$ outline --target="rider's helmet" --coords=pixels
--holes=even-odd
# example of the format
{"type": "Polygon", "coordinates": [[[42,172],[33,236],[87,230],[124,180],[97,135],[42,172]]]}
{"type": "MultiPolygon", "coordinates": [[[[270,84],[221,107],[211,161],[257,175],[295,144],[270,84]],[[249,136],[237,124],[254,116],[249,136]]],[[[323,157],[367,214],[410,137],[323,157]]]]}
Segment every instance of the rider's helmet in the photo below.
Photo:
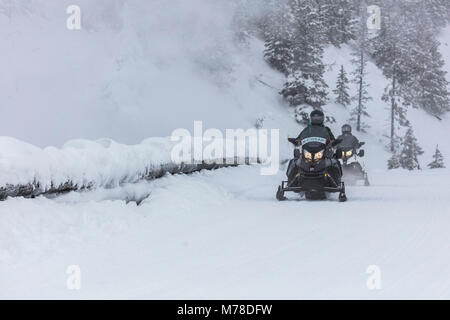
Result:
{"type": "Polygon", "coordinates": [[[323,125],[324,121],[324,113],[320,110],[313,110],[310,114],[310,121],[312,125],[323,125]]]}
{"type": "Polygon", "coordinates": [[[343,134],[347,133],[351,133],[352,131],[352,127],[350,125],[346,124],[342,126],[342,132],[343,134]]]}

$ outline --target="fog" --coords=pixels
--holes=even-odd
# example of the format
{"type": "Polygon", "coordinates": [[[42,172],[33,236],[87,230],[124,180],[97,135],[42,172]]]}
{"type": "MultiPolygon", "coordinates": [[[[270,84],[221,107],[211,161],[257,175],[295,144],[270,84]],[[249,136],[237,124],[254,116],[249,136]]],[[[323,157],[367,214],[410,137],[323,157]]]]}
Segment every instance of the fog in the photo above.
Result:
{"type": "MultiPolygon", "coordinates": [[[[248,50],[236,44],[232,27],[237,5],[236,1],[190,0],[153,0],[149,1],[129,0],[64,0],[14,1],[0,0],[0,111],[0,135],[11,136],[40,146],[59,145],[72,138],[96,139],[106,137],[125,143],[137,143],[149,136],[166,136],[179,127],[191,128],[193,120],[207,120],[210,127],[248,126],[254,121],[238,114],[247,97],[236,93],[237,82],[242,81],[246,87],[250,79],[261,71],[241,59],[248,59],[248,50]],[[66,13],[67,6],[77,4],[81,10],[81,30],[70,30],[65,26],[70,14],[66,13]]],[[[250,7],[254,15],[260,8],[254,0],[250,7]]]]}

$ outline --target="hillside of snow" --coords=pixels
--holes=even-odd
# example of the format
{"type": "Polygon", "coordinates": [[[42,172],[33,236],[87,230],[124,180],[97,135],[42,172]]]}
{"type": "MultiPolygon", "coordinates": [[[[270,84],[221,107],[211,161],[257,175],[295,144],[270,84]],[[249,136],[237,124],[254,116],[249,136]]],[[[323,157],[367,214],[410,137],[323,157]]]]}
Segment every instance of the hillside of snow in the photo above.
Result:
{"type": "MultiPolygon", "coordinates": [[[[368,92],[373,99],[367,103],[367,108],[370,118],[364,119],[370,127],[367,129],[367,133],[354,133],[360,140],[366,142],[364,148],[369,154],[362,160],[368,165],[369,169],[385,169],[389,154],[385,148],[388,144],[390,105],[380,99],[383,94],[388,81],[372,61],[368,62],[368,92]]],[[[437,143],[445,158],[450,158],[450,139],[443,138],[450,136],[450,118],[447,113],[441,121],[419,109],[408,108],[408,115],[419,143],[425,153],[419,157],[422,167],[431,162],[437,143]]],[[[341,48],[329,47],[325,52],[324,60],[328,66],[325,78],[330,90],[334,89],[341,64],[349,74],[354,68],[351,63],[351,49],[348,45],[341,48]]],[[[349,112],[356,106],[354,101],[351,106],[345,108],[333,102],[334,98],[332,92],[330,96],[331,100],[324,109],[332,114],[336,119],[336,124],[329,124],[335,133],[339,133],[343,124],[349,122],[349,112]]],[[[447,64],[448,78],[450,82],[450,27],[441,34],[441,51],[447,64]]],[[[356,95],[356,85],[350,84],[351,97],[356,95]]]]}
{"type": "Polygon", "coordinates": [[[9,16],[0,14],[0,50],[2,54],[0,69],[6,71],[0,74],[0,96],[2,116],[0,120],[0,135],[13,137],[41,147],[52,145],[60,146],[69,140],[81,138],[93,140],[107,138],[128,144],[136,144],[146,138],[169,136],[176,127],[192,130],[194,120],[203,120],[205,128],[252,128],[259,118],[263,118],[265,127],[296,128],[295,124],[280,105],[280,98],[276,91],[283,83],[283,77],[268,67],[263,58],[263,43],[255,38],[243,45],[236,40],[231,25],[234,14],[234,1],[180,0],[125,1],[119,0],[77,1],[82,13],[82,30],[69,31],[66,27],[66,9],[72,1],[57,1],[35,0],[28,6],[23,2],[11,3],[9,16]]]}
{"type": "MultiPolygon", "coordinates": [[[[283,76],[269,67],[263,58],[263,42],[251,36],[246,44],[237,40],[233,28],[233,20],[237,2],[195,0],[190,2],[153,0],[146,3],[118,0],[78,1],[82,15],[82,30],[69,31],[66,27],[66,8],[72,2],[34,0],[33,2],[1,3],[4,8],[0,22],[0,48],[3,57],[0,61],[0,70],[8,70],[0,74],[0,96],[2,115],[0,119],[0,136],[9,136],[41,147],[60,146],[72,139],[110,139],[127,144],[136,144],[149,137],[168,137],[176,128],[185,128],[192,131],[194,120],[202,120],[205,128],[253,128],[258,119],[262,119],[264,128],[280,128],[282,159],[290,156],[290,147],[284,138],[298,134],[301,128],[293,119],[293,110],[285,105],[278,94],[283,84],[283,76]]],[[[368,142],[366,148],[373,156],[366,159],[372,167],[384,168],[387,157],[382,147],[387,144],[389,106],[380,100],[387,82],[373,63],[369,63],[369,92],[373,99],[368,105],[370,130],[360,138],[368,142]]],[[[349,45],[339,49],[332,47],[326,48],[324,62],[328,65],[325,79],[329,87],[329,103],[324,109],[338,120],[331,126],[336,135],[340,132],[340,127],[348,120],[350,111],[334,104],[333,91],[340,65],[344,65],[349,74],[353,69],[349,45]]],[[[436,143],[430,141],[435,137],[446,136],[448,116],[441,122],[419,110],[410,110],[409,114],[416,134],[425,153],[420,160],[428,164],[436,143]]],[[[450,62],[449,32],[446,28],[441,37],[443,54],[450,62]]],[[[438,141],[444,156],[450,154],[450,143],[446,138],[438,141]]],[[[254,6],[255,15],[261,6],[254,6]]]]}

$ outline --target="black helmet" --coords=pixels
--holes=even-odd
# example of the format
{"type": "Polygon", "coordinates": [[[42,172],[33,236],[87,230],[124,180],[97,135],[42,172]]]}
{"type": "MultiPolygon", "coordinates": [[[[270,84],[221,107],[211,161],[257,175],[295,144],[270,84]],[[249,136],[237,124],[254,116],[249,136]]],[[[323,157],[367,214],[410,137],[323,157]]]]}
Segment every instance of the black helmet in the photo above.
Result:
{"type": "Polygon", "coordinates": [[[352,127],[350,125],[346,124],[342,126],[342,133],[351,133],[352,131],[352,127]]]}
{"type": "Polygon", "coordinates": [[[320,110],[313,110],[310,114],[310,121],[312,125],[323,125],[324,121],[324,113],[320,110]]]}

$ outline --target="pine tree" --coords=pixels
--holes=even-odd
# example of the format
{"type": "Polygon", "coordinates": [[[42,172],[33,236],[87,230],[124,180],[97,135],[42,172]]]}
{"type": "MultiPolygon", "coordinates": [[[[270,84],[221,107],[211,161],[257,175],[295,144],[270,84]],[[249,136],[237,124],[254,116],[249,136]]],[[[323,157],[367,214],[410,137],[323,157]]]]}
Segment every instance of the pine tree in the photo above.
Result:
{"type": "Polygon", "coordinates": [[[320,6],[320,10],[324,23],[325,35],[327,42],[339,48],[341,44],[346,44],[351,40],[355,39],[355,25],[356,21],[354,18],[354,0],[317,0],[320,6]]]}
{"type": "Polygon", "coordinates": [[[335,102],[344,106],[346,106],[350,104],[350,97],[348,92],[349,88],[348,85],[349,81],[343,65],[341,65],[341,68],[338,77],[337,81],[336,88],[333,92],[336,96],[336,98],[335,102]]]}
{"type": "Polygon", "coordinates": [[[409,69],[410,79],[406,90],[405,91],[408,101],[413,107],[420,108],[435,116],[439,116],[450,110],[450,94],[448,89],[449,83],[446,79],[446,73],[444,70],[445,63],[439,50],[439,41],[434,38],[435,34],[429,27],[430,22],[426,20],[426,16],[417,15],[415,19],[417,26],[412,26],[410,31],[409,44],[410,60],[407,66],[409,69]],[[424,30],[419,33],[415,32],[415,27],[424,30]]]}
{"type": "Polygon", "coordinates": [[[418,158],[418,156],[424,153],[421,148],[418,144],[417,140],[414,135],[413,131],[411,127],[409,127],[402,142],[403,148],[399,156],[399,161],[402,168],[410,170],[419,169],[420,171],[420,164],[418,158]]]}
{"type": "MultiPolygon", "coordinates": [[[[355,70],[351,78],[358,85],[357,104],[352,113],[352,118],[356,124],[356,130],[364,130],[364,117],[368,116],[366,105],[370,99],[366,74],[367,61],[372,58],[388,80],[383,100],[389,104],[390,112],[390,149],[392,153],[396,152],[396,142],[403,127],[410,125],[406,115],[407,107],[421,108],[433,115],[439,116],[450,110],[450,94],[442,57],[439,51],[439,43],[436,39],[437,32],[450,20],[450,2],[446,0],[399,1],[395,0],[374,0],[370,3],[364,0],[286,0],[282,1],[267,0],[270,5],[264,22],[259,24],[265,40],[265,57],[269,64],[284,74],[287,78],[281,93],[290,105],[304,109],[321,108],[327,103],[327,86],[323,78],[325,68],[322,60],[324,45],[331,44],[336,46],[354,39],[354,58],[355,70]],[[381,30],[377,31],[367,30],[367,4],[380,5],[382,17],[381,30]]],[[[333,91],[337,96],[336,102],[346,106],[348,99],[345,94],[345,81],[338,80],[337,87],[333,91]]],[[[303,117],[304,110],[298,114],[303,117]]]]}
{"type": "MultiPolygon", "coordinates": [[[[450,21],[450,2],[447,0],[421,0],[418,4],[422,4],[424,9],[422,12],[423,15],[426,15],[430,18],[426,20],[430,21],[430,25],[436,33],[442,28],[446,26],[450,21]]],[[[414,4],[417,5],[417,3],[414,4]]]]}
{"type": "Polygon", "coordinates": [[[434,115],[441,115],[446,112],[450,111],[450,95],[448,88],[450,83],[446,79],[446,72],[443,70],[445,63],[442,56],[438,50],[438,46],[432,45],[427,67],[422,74],[422,76],[419,81],[421,89],[418,104],[423,109],[434,115]]]}
{"type": "Polygon", "coordinates": [[[407,3],[401,10],[406,10],[401,15],[410,17],[403,21],[400,32],[401,36],[399,44],[402,44],[401,49],[403,53],[398,65],[398,68],[403,70],[404,75],[403,79],[399,79],[400,93],[406,104],[415,108],[420,108],[435,116],[439,116],[450,110],[450,94],[448,90],[449,83],[446,79],[446,73],[444,70],[444,62],[439,51],[439,42],[436,38],[437,31],[433,26],[433,19],[439,19],[430,13],[431,7],[440,6],[439,1],[432,1],[421,1],[413,4],[407,3]]]}
{"type": "Polygon", "coordinates": [[[372,53],[378,66],[382,69],[385,76],[389,79],[390,83],[386,89],[385,101],[389,101],[391,106],[391,143],[396,135],[396,123],[401,123],[401,114],[405,112],[405,107],[410,106],[422,109],[433,115],[439,116],[446,112],[450,111],[450,94],[448,90],[448,83],[444,69],[444,62],[439,51],[439,43],[436,39],[438,28],[443,27],[450,17],[448,14],[450,5],[448,0],[399,1],[391,0],[381,1],[383,18],[382,29],[372,43],[372,53]]]}
{"type": "Polygon", "coordinates": [[[401,167],[398,155],[396,154],[398,153],[393,153],[391,157],[388,161],[388,170],[397,169],[401,167]]]}
{"type": "Polygon", "coordinates": [[[319,109],[326,104],[327,90],[326,92],[327,86],[320,75],[310,74],[306,74],[300,70],[297,70],[287,78],[287,80],[281,93],[292,106],[307,105],[319,109]]]}
{"type": "Polygon", "coordinates": [[[441,168],[445,168],[443,155],[442,154],[439,149],[437,145],[436,148],[436,150],[434,155],[433,156],[433,161],[427,165],[431,169],[441,168]]]}
{"type": "Polygon", "coordinates": [[[280,34],[272,33],[268,35],[268,37],[265,42],[265,47],[264,56],[267,62],[274,68],[282,73],[286,76],[289,74],[289,67],[292,59],[291,42],[288,38],[284,38],[279,35],[280,34]]]}
{"type": "Polygon", "coordinates": [[[264,56],[267,62],[273,67],[288,77],[294,57],[293,54],[293,37],[292,33],[293,27],[293,17],[290,8],[283,2],[278,3],[272,3],[271,10],[267,16],[264,30],[265,44],[264,56]]]}
{"type": "Polygon", "coordinates": [[[393,153],[397,151],[395,149],[398,129],[397,124],[406,125],[403,115],[405,114],[403,99],[402,95],[410,76],[408,68],[404,67],[408,64],[404,61],[409,61],[408,51],[409,41],[404,35],[404,30],[407,23],[407,18],[404,13],[404,7],[405,3],[394,0],[386,0],[381,3],[383,6],[381,11],[383,15],[383,22],[381,25],[381,29],[371,41],[372,55],[375,59],[375,63],[382,71],[385,76],[389,81],[382,99],[390,104],[390,133],[389,137],[390,141],[389,149],[393,153]]]}
{"type": "Polygon", "coordinates": [[[357,95],[352,99],[358,102],[351,114],[352,116],[351,120],[355,122],[357,131],[364,131],[368,127],[363,121],[362,117],[369,117],[366,104],[372,99],[369,95],[368,88],[369,86],[366,80],[367,74],[367,65],[368,55],[366,51],[368,45],[367,18],[364,10],[358,26],[358,38],[352,55],[353,57],[352,62],[356,67],[352,74],[353,78],[352,82],[357,85],[357,95]]]}
{"type": "Polygon", "coordinates": [[[321,21],[320,8],[315,0],[290,0],[289,2],[294,19],[293,42],[292,41],[293,58],[292,63],[289,68],[290,73],[282,91],[280,92],[292,106],[298,106],[302,104],[306,104],[316,108],[320,108],[326,104],[327,98],[327,86],[323,78],[325,68],[322,61],[323,53],[323,47],[325,42],[323,31],[323,19],[321,21]]]}

